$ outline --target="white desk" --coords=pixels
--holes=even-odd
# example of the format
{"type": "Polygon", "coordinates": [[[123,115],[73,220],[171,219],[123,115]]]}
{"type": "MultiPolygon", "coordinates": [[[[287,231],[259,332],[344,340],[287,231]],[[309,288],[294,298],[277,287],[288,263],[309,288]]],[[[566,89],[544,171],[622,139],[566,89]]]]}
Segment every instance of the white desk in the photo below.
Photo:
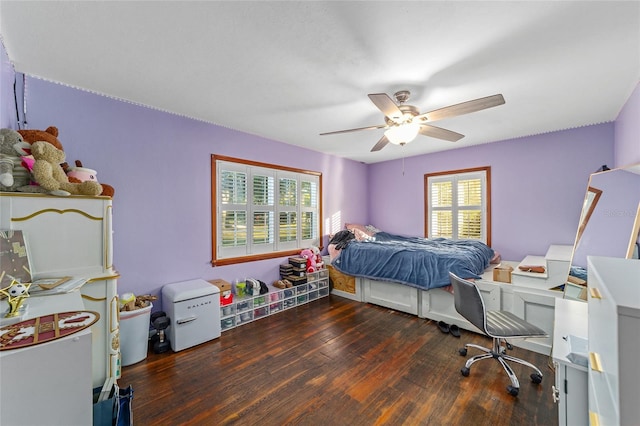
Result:
{"type": "MultiPolygon", "coordinates": [[[[0,425],[73,425],[86,426],[92,423],[92,377],[91,357],[92,339],[90,327],[71,335],[48,342],[19,349],[0,351],[0,425]]],[[[85,310],[79,291],[53,296],[32,297],[27,300],[29,307],[23,320],[58,312],[85,310]]],[[[2,301],[3,309],[6,302],[2,301]]]]}
{"type": "Polygon", "coordinates": [[[588,376],[587,367],[571,362],[568,357],[571,351],[568,336],[573,335],[584,339],[588,339],[588,306],[586,302],[566,299],[556,299],[555,304],[554,333],[552,355],[555,371],[555,385],[553,389],[554,401],[558,403],[560,425],[588,425],[588,376]]]}

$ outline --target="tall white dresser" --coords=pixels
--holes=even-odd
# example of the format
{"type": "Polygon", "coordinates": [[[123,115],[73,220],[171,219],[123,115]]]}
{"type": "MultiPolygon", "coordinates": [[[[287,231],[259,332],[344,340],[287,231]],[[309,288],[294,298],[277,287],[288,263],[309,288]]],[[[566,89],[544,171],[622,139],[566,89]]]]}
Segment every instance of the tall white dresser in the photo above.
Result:
{"type": "Polygon", "coordinates": [[[559,426],[588,425],[588,376],[585,358],[586,348],[575,348],[574,343],[579,339],[588,340],[588,304],[582,301],[565,299],[555,299],[555,305],[554,330],[552,355],[555,371],[555,385],[552,386],[554,402],[558,404],[559,426]],[[580,354],[580,359],[576,358],[576,354],[580,354]]]}
{"type": "MultiPolygon", "coordinates": [[[[119,319],[117,288],[118,273],[113,268],[112,219],[112,200],[107,197],[87,197],[81,196],[59,197],[37,194],[11,193],[0,193],[0,229],[22,230],[28,247],[32,277],[36,278],[69,276],[87,281],[79,290],[84,309],[100,313],[100,320],[91,327],[91,345],[92,383],[94,387],[102,386],[107,377],[120,378],[119,319]]],[[[49,298],[58,296],[42,296],[49,298]]]]}
{"type": "Polygon", "coordinates": [[[588,257],[588,314],[589,318],[588,333],[589,367],[588,371],[589,389],[589,417],[591,425],[637,425],[640,420],[640,260],[599,257],[588,257]]]}

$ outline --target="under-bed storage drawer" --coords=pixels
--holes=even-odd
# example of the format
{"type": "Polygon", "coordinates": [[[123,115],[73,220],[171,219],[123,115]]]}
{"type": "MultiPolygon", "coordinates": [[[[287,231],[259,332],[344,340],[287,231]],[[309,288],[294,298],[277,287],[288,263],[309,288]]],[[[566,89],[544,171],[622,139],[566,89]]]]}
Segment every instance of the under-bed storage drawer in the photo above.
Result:
{"type": "MultiPolygon", "coordinates": [[[[454,297],[452,293],[443,288],[435,288],[421,293],[421,303],[419,316],[436,321],[442,321],[454,324],[471,331],[479,332],[479,330],[460,315],[456,310],[454,304],[454,297]]],[[[499,285],[480,282],[476,280],[476,284],[480,291],[487,310],[501,310],[501,289],[499,285]]]]}
{"type": "Polygon", "coordinates": [[[386,282],[367,279],[363,279],[364,301],[370,303],[386,307],[411,314],[418,315],[419,300],[418,295],[419,290],[417,288],[386,282]]]}

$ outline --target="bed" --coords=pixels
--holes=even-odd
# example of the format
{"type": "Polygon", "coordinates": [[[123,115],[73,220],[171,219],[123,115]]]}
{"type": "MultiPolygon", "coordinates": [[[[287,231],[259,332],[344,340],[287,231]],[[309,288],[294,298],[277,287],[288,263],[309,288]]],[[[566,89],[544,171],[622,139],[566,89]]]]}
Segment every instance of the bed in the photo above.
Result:
{"type": "Polygon", "coordinates": [[[343,274],[372,279],[393,282],[427,290],[449,286],[449,271],[466,279],[479,279],[485,270],[496,257],[496,253],[487,245],[477,240],[453,240],[441,238],[431,239],[387,233],[370,226],[366,227],[347,224],[347,229],[334,235],[329,244],[330,261],[333,266],[343,274]]]}
{"type": "Polygon", "coordinates": [[[483,243],[476,241],[455,241],[398,235],[385,232],[372,226],[346,224],[346,229],[335,234],[330,240],[328,247],[330,264],[342,274],[356,278],[360,301],[375,304],[433,320],[454,323],[463,328],[476,331],[474,327],[460,316],[455,310],[448,274],[450,270],[463,278],[476,280],[489,309],[500,308],[500,287],[495,285],[485,285],[480,278],[493,263],[501,263],[499,254],[483,243]]]}

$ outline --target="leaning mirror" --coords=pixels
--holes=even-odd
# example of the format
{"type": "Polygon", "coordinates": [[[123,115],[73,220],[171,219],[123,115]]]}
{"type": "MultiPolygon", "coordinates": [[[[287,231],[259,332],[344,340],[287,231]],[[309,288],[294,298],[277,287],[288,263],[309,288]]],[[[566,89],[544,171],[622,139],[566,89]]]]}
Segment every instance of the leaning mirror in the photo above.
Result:
{"type": "Polygon", "coordinates": [[[570,274],[565,285],[565,298],[584,299],[587,276],[586,270],[587,256],[601,256],[627,258],[637,257],[640,220],[640,164],[633,165],[592,174],[589,180],[574,245],[570,274]]]}

